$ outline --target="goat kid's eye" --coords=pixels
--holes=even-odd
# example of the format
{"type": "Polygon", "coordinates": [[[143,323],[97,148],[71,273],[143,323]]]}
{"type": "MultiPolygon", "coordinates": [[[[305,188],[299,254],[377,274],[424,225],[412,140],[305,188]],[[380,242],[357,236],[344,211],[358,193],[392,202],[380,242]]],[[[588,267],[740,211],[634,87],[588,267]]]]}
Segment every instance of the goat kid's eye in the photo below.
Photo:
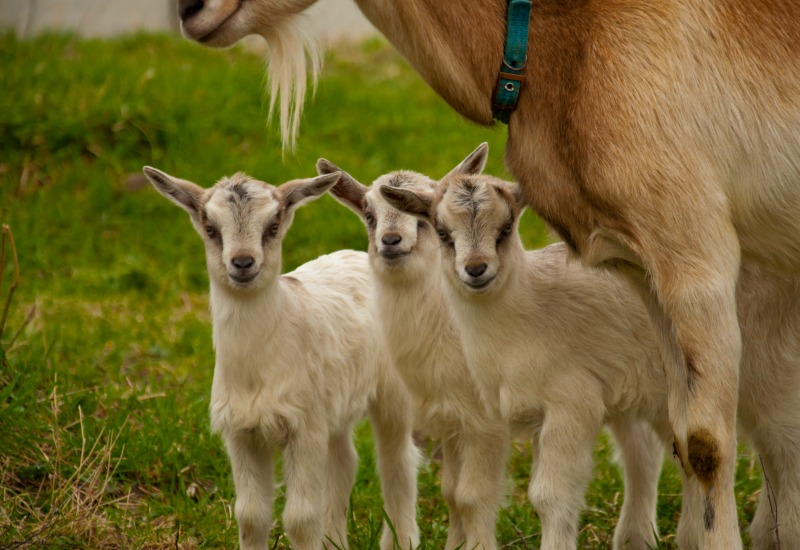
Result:
{"type": "Polygon", "coordinates": [[[217,234],[218,234],[216,229],[212,226],[208,225],[204,227],[206,233],[208,237],[212,239],[216,238],[217,234]]]}
{"type": "Polygon", "coordinates": [[[375,221],[374,215],[370,212],[368,210],[364,215],[366,222],[370,225],[374,225],[375,221]]]}
{"type": "Polygon", "coordinates": [[[277,236],[279,228],[279,224],[277,222],[272,224],[268,227],[267,232],[269,236],[273,237],[277,236]]]}
{"type": "Polygon", "coordinates": [[[499,243],[500,242],[506,238],[512,233],[513,229],[513,223],[510,223],[504,227],[503,228],[500,232],[497,238],[497,242],[499,243]]]}
{"type": "Polygon", "coordinates": [[[442,242],[447,243],[453,242],[452,241],[452,239],[449,233],[445,230],[439,229],[438,231],[437,229],[437,234],[442,242]]]}

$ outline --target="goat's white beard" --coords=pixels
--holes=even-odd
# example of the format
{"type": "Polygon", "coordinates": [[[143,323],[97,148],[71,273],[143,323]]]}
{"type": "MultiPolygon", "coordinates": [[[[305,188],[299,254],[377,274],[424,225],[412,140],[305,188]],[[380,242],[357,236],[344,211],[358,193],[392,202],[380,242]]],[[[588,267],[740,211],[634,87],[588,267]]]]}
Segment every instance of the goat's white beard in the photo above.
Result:
{"type": "Polygon", "coordinates": [[[282,144],[283,150],[292,150],[296,147],[297,136],[306,95],[308,80],[310,79],[312,96],[316,88],[317,79],[322,67],[322,57],[317,42],[305,32],[300,24],[302,17],[294,17],[280,26],[280,28],[266,37],[269,47],[266,61],[270,95],[269,108],[269,122],[278,110],[282,144]]]}

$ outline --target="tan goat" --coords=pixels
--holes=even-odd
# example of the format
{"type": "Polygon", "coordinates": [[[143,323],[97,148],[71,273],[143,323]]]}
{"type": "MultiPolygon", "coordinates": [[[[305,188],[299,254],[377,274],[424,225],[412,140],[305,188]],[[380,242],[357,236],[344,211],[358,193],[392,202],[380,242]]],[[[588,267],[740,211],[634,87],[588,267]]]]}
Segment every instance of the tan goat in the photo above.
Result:
{"type": "MultiPolygon", "coordinates": [[[[534,0],[531,13],[527,65],[518,108],[510,119],[507,161],[524,192],[525,201],[551,225],[586,265],[618,265],[640,287],[663,340],[672,433],[692,490],[704,499],[702,547],[724,550],[740,549],[733,481],[736,448],[735,419],[741,345],[734,292],[742,261],[781,278],[798,274],[800,262],[800,2],[790,0],[534,0]]],[[[443,2],[439,0],[355,0],[366,16],[404,54],[423,77],[457,112],[482,125],[492,123],[491,105],[504,45],[506,0],[443,2]]],[[[251,33],[263,34],[274,46],[270,52],[274,89],[283,91],[282,126],[290,141],[299,119],[288,98],[302,104],[306,64],[298,15],[315,0],[178,0],[185,35],[209,45],[226,46],[251,33]]]]}

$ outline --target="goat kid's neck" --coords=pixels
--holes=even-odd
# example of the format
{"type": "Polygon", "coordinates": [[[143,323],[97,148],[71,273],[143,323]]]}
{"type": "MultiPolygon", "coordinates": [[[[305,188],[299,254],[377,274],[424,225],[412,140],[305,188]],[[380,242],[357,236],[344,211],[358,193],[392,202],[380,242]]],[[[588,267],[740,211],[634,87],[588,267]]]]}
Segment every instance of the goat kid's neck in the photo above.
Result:
{"type": "Polygon", "coordinates": [[[260,289],[250,292],[235,291],[222,284],[212,281],[210,287],[210,305],[213,323],[214,341],[216,347],[220,344],[220,339],[223,335],[233,333],[237,335],[237,339],[241,340],[244,335],[262,339],[273,333],[287,302],[287,297],[279,279],[274,279],[260,289]]]}

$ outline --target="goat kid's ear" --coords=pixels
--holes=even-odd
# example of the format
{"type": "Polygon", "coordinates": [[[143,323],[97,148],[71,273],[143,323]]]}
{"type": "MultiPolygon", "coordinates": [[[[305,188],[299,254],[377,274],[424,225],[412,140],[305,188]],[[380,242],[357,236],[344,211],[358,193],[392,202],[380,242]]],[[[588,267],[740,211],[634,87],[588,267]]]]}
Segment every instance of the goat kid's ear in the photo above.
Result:
{"type": "Polygon", "coordinates": [[[319,174],[327,174],[340,172],[341,176],[337,183],[330,190],[330,194],[338,201],[356,212],[359,216],[363,215],[366,206],[364,198],[369,188],[359,182],[348,173],[342,170],[328,160],[322,158],[317,161],[316,167],[319,174]]]}
{"type": "Polygon", "coordinates": [[[192,215],[196,215],[199,211],[201,202],[201,197],[204,192],[203,188],[189,181],[173,177],[155,168],[148,166],[143,166],[143,172],[147,178],[160,193],[168,199],[182,208],[192,215]]]}
{"type": "Polygon", "coordinates": [[[485,142],[481,144],[447,175],[459,174],[464,175],[478,175],[482,174],[488,159],[488,143],[485,142]]]}
{"type": "Polygon", "coordinates": [[[413,215],[425,221],[430,221],[430,211],[433,201],[433,193],[412,191],[408,189],[397,188],[386,185],[381,185],[380,191],[385,200],[392,206],[402,212],[413,215]]]}
{"type": "Polygon", "coordinates": [[[332,173],[318,176],[314,178],[295,180],[285,183],[278,188],[278,193],[283,203],[287,210],[292,210],[300,206],[305,203],[317,198],[329,190],[340,178],[341,172],[337,171],[332,173]]]}

